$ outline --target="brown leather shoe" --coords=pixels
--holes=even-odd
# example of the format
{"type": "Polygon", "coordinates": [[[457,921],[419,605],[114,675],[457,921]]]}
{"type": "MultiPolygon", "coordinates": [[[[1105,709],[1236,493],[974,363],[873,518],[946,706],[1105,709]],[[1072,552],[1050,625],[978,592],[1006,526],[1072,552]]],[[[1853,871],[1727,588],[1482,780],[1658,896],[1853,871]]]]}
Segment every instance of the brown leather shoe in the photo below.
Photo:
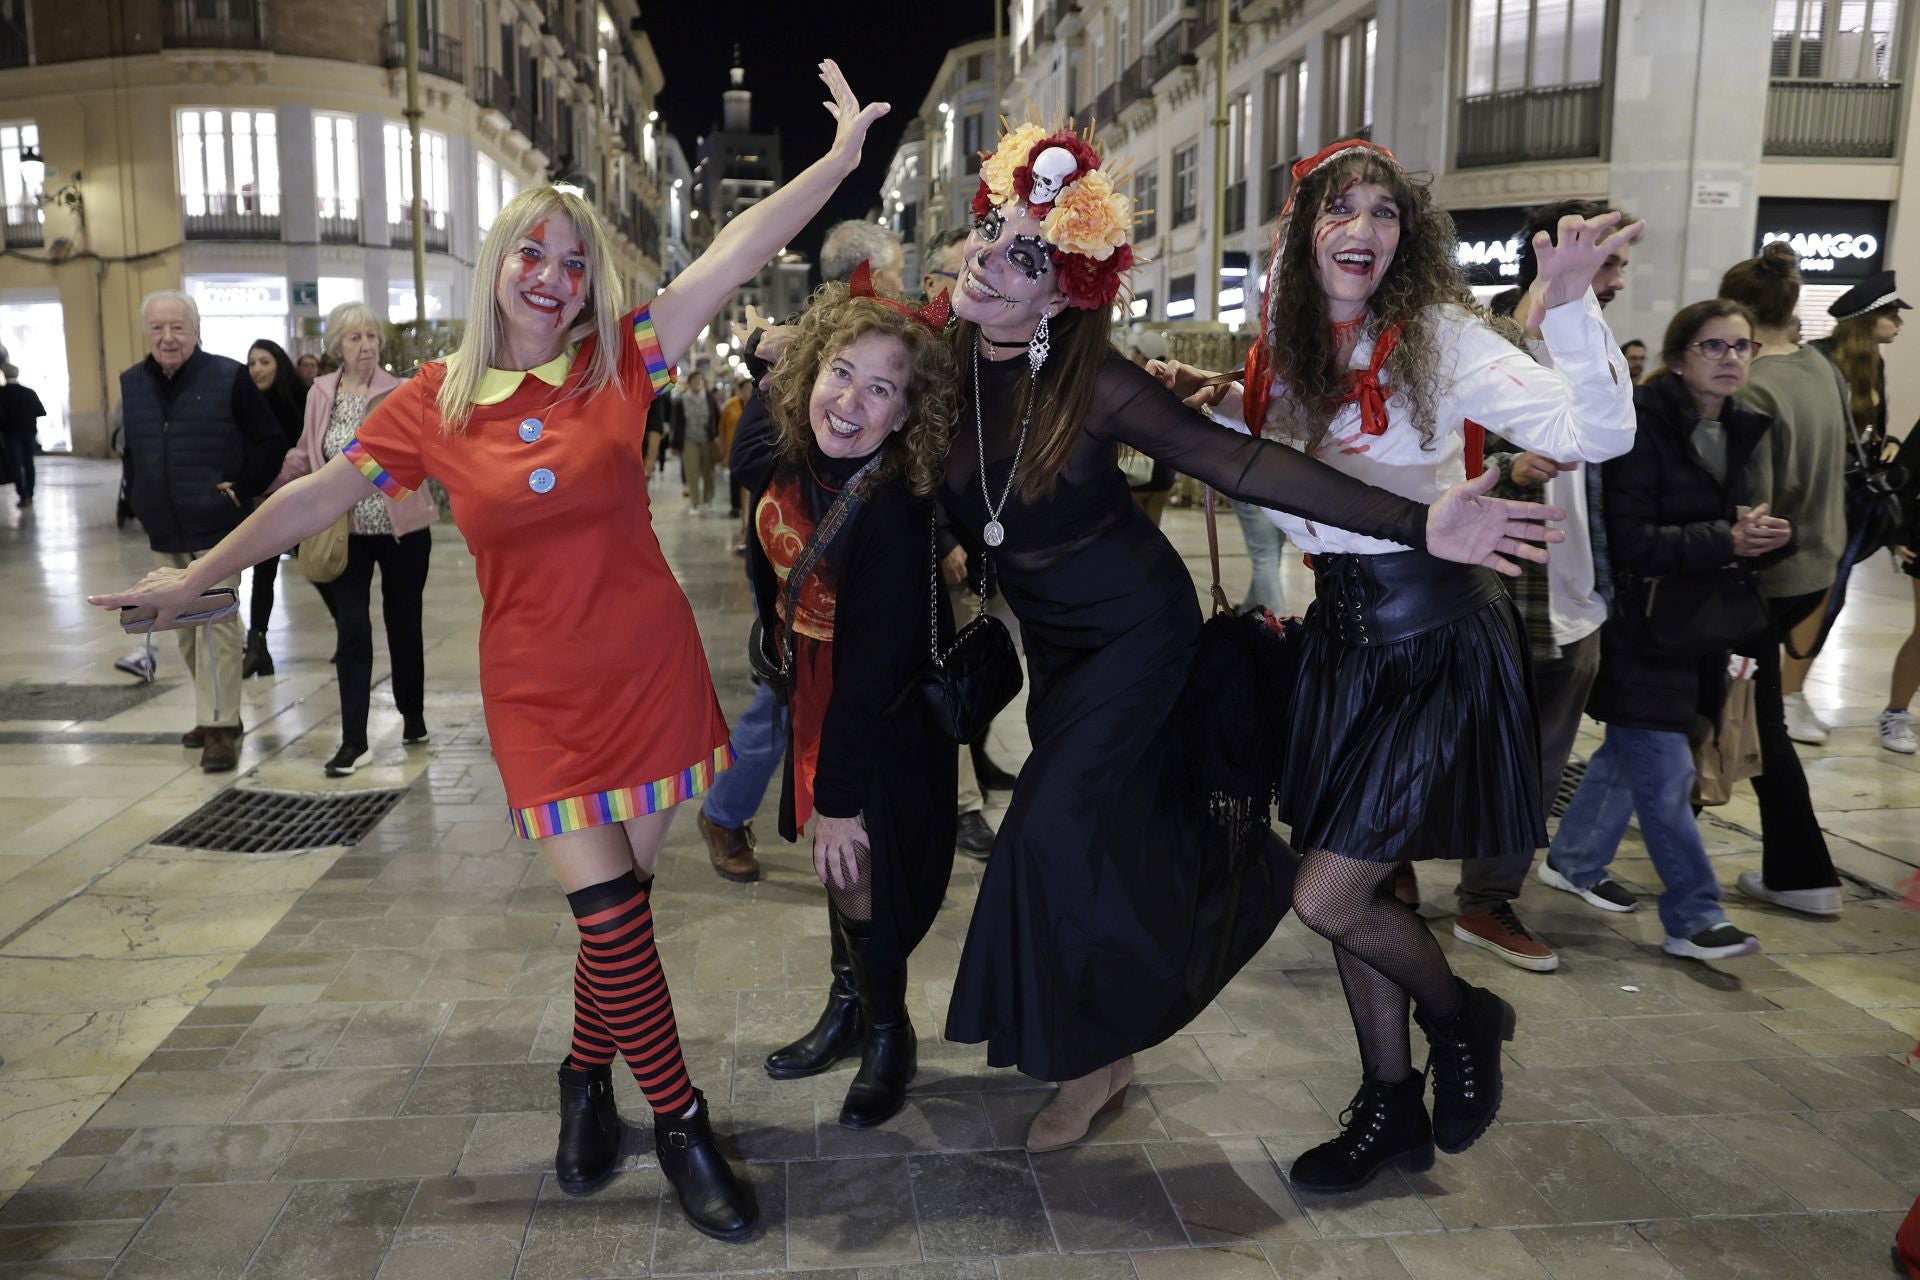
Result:
{"type": "Polygon", "coordinates": [[[229,727],[208,726],[204,730],[205,741],[201,757],[201,767],[204,772],[211,773],[231,771],[237,767],[239,734],[236,729],[229,727]]]}
{"type": "MultiPolygon", "coordinates": [[[[206,744],[206,734],[209,726],[199,725],[182,735],[181,743],[184,748],[191,749],[202,749],[206,744]]],[[[236,739],[244,737],[244,725],[241,723],[236,725],[232,731],[236,739]]]]}
{"type": "Polygon", "coordinates": [[[722,878],[739,883],[750,883],[759,880],[761,872],[756,856],[751,824],[736,828],[726,828],[711,822],[702,810],[697,812],[697,825],[705,840],[714,869],[722,878]]]}
{"type": "Polygon", "coordinates": [[[1510,904],[1503,903],[1486,912],[1459,915],[1454,921],[1453,934],[1457,940],[1490,952],[1515,967],[1537,972],[1550,972],[1557,969],[1558,959],[1552,948],[1532,936],[1518,918],[1510,904]]]}

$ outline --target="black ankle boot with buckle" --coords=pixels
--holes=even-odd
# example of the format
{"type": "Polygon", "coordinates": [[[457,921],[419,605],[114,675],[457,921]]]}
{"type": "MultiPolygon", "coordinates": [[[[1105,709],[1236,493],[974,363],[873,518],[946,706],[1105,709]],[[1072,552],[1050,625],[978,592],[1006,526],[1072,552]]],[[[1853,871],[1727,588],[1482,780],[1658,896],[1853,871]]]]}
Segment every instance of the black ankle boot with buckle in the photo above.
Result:
{"type": "Polygon", "coordinates": [[[741,1240],[752,1232],[757,1222],[757,1206],[750,1188],[737,1178],[713,1139],[705,1096],[695,1089],[691,1115],[655,1113],[656,1156],[662,1173],[672,1186],[688,1222],[703,1234],[725,1241],[741,1240]]]}
{"type": "Polygon", "coordinates": [[[1502,1043],[1514,1039],[1517,1017],[1511,1005],[1487,989],[1477,987],[1456,978],[1463,998],[1457,1013],[1444,1020],[1430,1019],[1416,1007],[1415,1018],[1430,1043],[1429,1070],[1433,1079],[1433,1125],[1435,1141],[1441,1151],[1454,1155],[1467,1149],[1484,1133],[1496,1116],[1502,1097],[1502,1043]]]}
{"type": "Polygon", "coordinates": [[[1425,1104],[1425,1076],[1416,1074],[1394,1084],[1367,1079],[1341,1116],[1342,1134],[1301,1154],[1288,1175],[1291,1182],[1302,1189],[1319,1192],[1345,1192],[1365,1186],[1384,1168],[1397,1162],[1406,1172],[1424,1172],[1434,1165],[1433,1132],[1425,1104]]]}
{"type": "Polygon", "coordinates": [[[562,1190],[569,1195],[587,1195],[605,1185],[617,1170],[622,1128],[612,1093],[610,1065],[581,1071],[563,1065],[558,1071],[561,1124],[555,1160],[556,1178],[562,1190]]]}
{"type": "Polygon", "coordinates": [[[831,980],[826,1005],[812,1029],[793,1042],[770,1053],[764,1063],[765,1072],[774,1079],[797,1079],[822,1074],[840,1061],[861,1054],[866,1027],[843,933],[840,928],[837,913],[829,906],[831,980]]]}
{"type": "Polygon", "coordinates": [[[904,960],[891,956],[883,959],[875,954],[870,922],[857,922],[841,918],[838,926],[846,936],[846,945],[866,1030],[860,1047],[861,1065],[850,1086],[839,1114],[840,1125],[854,1130],[876,1127],[898,1114],[905,1106],[908,1089],[917,1071],[917,1040],[905,1003],[906,968],[904,960]]]}

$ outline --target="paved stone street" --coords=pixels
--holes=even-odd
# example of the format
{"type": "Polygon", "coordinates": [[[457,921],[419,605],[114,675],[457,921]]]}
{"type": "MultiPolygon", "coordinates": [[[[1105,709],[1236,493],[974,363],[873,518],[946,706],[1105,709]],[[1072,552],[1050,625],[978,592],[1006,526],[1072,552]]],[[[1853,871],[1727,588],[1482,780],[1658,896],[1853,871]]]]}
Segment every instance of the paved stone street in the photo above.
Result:
{"type": "MultiPolygon", "coordinates": [[[[1521,973],[1451,938],[1451,864],[1422,868],[1427,910],[1460,972],[1503,993],[1520,1011],[1500,1121],[1472,1151],[1346,1197],[1301,1196],[1282,1175],[1297,1152],[1333,1133],[1359,1070],[1329,950],[1292,921],[1200,1020],[1139,1060],[1141,1086],[1077,1149],[1029,1158],[1021,1138],[1047,1092],[938,1035],[980,865],[960,858],[943,914],[913,962],[922,1067],[908,1112],[879,1130],[856,1134],[835,1123],[852,1064],[815,1081],[771,1082],[760,1059],[813,1021],[825,984],[825,908],[807,859],[776,837],[771,795],[758,823],[766,880],[742,887],[712,875],[689,812],[676,825],[658,878],[657,925],[691,1069],[758,1190],[765,1229],[731,1247],[694,1234],[662,1191],[647,1129],[629,1129],[624,1173],[593,1198],[562,1197],[552,1179],[554,1068],[567,1046],[574,928],[536,846],[512,838],[478,709],[472,562],[452,526],[438,528],[427,606],[430,747],[405,749],[384,683],[375,689],[374,766],[336,784],[320,774],[338,739],[329,624],[314,592],[286,565],[271,640],[280,675],[248,682],[241,775],[208,778],[174,740],[194,714],[173,641],[159,644],[161,693],[102,720],[0,720],[0,1278],[536,1280],[739,1272],[876,1280],[1263,1280],[1302,1278],[1883,1278],[1893,1229],[1920,1189],[1920,1073],[1904,1057],[1920,1037],[1920,912],[1901,902],[1920,859],[1920,765],[1881,750],[1872,729],[1892,652],[1912,622],[1909,582],[1875,561],[1809,689],[1837,730],[1828,749],[1804,749],[1817,805],[1849,879],[1845,916],[1826,923],[1747,906],[1730,885],[1759,859],[1750,791],[1704,821],[1732,918],[1763,938],[1765,954],[1714,967],[1661,957],[1655,912],[1609,916],[1531,882],[1520,911],[1563,955],[1558,974],[1521,973]],[[212,854],[150,844],[166,826],[230,785],[296,790],[406,786],[405,799],[358,845],[290,855],[212,854]]],[[[133,647],[80,596],[136,577],[150,561],[138,530],[114,531],[112,466],[47,460],[35,513],[0,516],[4,680],[129,687],[110,663],[133,647]]],[[[725,517],[689,515],[673,483],[656,486],[656,525],[701,620],[724,707],[744,706],[746,593],[725,517]]],[[[1635,835],[1615,869],[1643,894],[1658,886],[1635,835]]],[[[1196,567],[1205,562],[1198,516],[1175,510],[1168,527],[1196,567]]],[[[996,756],[1016,764],[1025,739],[1014,715],[997,727],[996,756]]],[[[624,1114],[647,1114],[629,1077],[615,1069],[624,1114]]],[[[1294,562],[1286,586],[1297,608],[1310,588],[1294,562]]]]}

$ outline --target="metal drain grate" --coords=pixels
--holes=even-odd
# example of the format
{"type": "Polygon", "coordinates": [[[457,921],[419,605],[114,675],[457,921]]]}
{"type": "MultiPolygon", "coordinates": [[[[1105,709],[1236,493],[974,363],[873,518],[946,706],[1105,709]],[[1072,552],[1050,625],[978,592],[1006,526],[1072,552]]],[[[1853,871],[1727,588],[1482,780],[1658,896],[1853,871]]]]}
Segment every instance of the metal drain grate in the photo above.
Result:
{"type": "Polygon", "coordinates": [[[1571,760],[1566,767],[1550,809],[1550,816],[1557,819],[1563,817],[1586,772],[1587,764],[1584,760],[1571,760]]]}
{"type": "Polygon", "coordinates": [[[0,687],[0,721],[31,720],[45,721],[104,720],[140,705],[152,698],[175,687],[175,682],[105,685],[15,683],[0,687]]]}
{"type": "Polygon", "coordinates": [[[155,839],[156,844],[216,851],[272,853],[358,843],[395,805],[405,793],[402,789],[344,791],[317,795],[234,788],[220,794],[155,839]]]}

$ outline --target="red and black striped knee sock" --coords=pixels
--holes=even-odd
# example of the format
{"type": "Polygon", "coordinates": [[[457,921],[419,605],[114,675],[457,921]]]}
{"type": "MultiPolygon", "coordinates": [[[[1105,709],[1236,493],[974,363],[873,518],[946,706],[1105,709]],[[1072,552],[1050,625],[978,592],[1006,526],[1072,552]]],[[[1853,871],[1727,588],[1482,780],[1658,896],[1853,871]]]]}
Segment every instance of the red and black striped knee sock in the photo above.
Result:
{"type": "Polygon", "coordinates": [[[653,1111],[680,1113],[693,1101],[693,1087],[685,1066],[667,982],[655,948],[649,899],[651,879],[643,885],[632,871],[614,879],[567,894],[582,939],[576,964],[574,1044],[568,1061],[585,1068],[611,1060],[613,1047],[625,1058],[653,1111]]]}

